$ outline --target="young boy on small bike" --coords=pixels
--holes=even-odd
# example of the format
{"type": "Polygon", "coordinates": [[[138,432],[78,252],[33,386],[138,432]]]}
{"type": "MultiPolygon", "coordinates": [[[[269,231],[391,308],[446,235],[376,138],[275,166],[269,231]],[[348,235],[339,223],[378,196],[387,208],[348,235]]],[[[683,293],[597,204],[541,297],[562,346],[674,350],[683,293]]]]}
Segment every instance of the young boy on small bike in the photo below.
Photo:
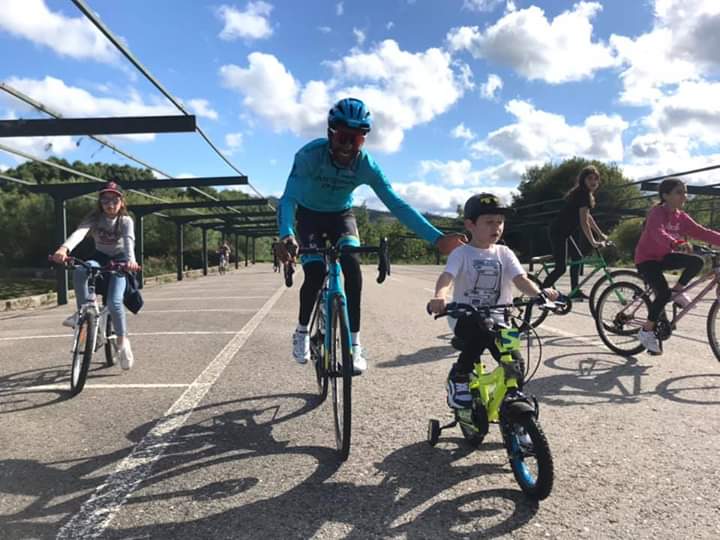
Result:
{"type": "MultiPolygon", "coordinates": [[[[502,206],[496,196],[488,193],[480,193],[469,198],[464,207],[464,226],[471,235],[470,243],[457,248],[449,255],[445,269],[436,282],[435,294],[428,304],[428,310],[435,314],[443,313],[446,307],[446,299],[449,289],[453,284],[453,301],[478,306],[512,303],[513,295],[513,284],[524,294],[536,296],[542,293],[528,277],[513,251],[506,246],[497,244],[501,237],[504,229],[505,216],[514,213],[512,209],[502,206]]],[[[448,322],[456,335],[464,344],[457,362],[453,365],[448,377],[447,396],[448,405],[453,408],[470,408],[472,401],[469,386],[469,376],[483,351],[487,349],[499,360],[500,353],[491,334],[473,322],[472,318],[456,319],[448,318],[448,322]]],[[[542,289],[550,300],[555,300],[559,295],[553,288],[542,289]]],[[[503,318],[505,314],[497,314],[503,318]]]]}

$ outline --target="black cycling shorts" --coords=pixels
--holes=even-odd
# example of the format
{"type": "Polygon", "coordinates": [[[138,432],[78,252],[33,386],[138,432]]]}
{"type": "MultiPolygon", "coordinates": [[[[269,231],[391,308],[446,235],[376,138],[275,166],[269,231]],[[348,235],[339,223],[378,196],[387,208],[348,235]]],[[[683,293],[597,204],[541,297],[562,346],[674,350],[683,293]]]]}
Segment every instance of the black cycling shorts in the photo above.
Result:
{"type": "MultiPolygon", "coordinates": [[[[324,246],[326,240],[334,245],[344,245],[359,246],[360,242],[356,219],[351,209],[344,210],[339,212],[319,212],[298,205],[296,213],[298,240],[300,247],[320,248],[324,246]]],[[[301,260],[303,265],[313,261],[322,260],[320,255],[302,255],[301,260]]]]}

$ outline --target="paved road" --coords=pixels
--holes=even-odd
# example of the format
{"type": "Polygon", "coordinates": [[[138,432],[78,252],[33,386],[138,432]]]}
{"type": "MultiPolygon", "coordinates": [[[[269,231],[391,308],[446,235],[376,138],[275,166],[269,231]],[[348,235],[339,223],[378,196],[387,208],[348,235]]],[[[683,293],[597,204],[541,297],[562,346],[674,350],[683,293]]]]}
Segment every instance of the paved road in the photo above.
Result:
{"type": "Polygon", "coordinates": [[[66,307],[0,316],[0,537],[7,540],[37,538],[398,538],[720,538],[718,487],[720,480],[720,367],[706,343],[704,313],[691,319],[667,345],[664,357],[620,358],[608,352],[599,342],[585,305],[578,305],[570,316],[549,318],[540,331],[544,344],[542,364],[528,388],[542,401],[541,419],[555,458],[556,480],[552,496],[538,505],[529,504],[515,484],[495,429],[478,452],[469,450],[456,431],[445,433],[434,449],[424,441],[428,418],[448,419],[442,384],[453,358],[447,325],[423,314],[439,267],[397,266],[385,285],[376,285],[370,266],[365,273],[363,340],[369,351],[371,370],[354,381],[354,430],[350,459],[341,465],[336,461],[329,403],[317,406],[312,371],[290,360],[290,335],[297,313],[297,288],[287,292],[269,265],[258,265],[228,274],[146,289],[146,308],[129,322],[137,364],[131,372],[94,365],[84,392],[72,399],[67,398],[70,335],[59,323],[71,311],[66,307]]]}

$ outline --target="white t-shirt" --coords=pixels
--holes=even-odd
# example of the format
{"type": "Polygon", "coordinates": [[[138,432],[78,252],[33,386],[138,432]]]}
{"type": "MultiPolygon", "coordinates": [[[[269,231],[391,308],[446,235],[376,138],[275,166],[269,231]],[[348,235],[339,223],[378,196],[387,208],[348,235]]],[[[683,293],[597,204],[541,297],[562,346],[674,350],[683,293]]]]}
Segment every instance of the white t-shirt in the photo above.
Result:
{"type": "Polygon", "coordinates": [[[88,221],[82,222],[77,229],[62,245],[71,251],[83,240],[89,232],[92,236],[97,250],[111,257],[119,255],[125,255],[129,262],[135,262],[134,245],[134,224],[131,216],[122,216],[111,219],[102,214],[95,224],[88,221]]]}
{"type": "MultiPolygon", "coordinates": [[[[444,271],[454,276],[453,302],[465,303],[477,306],[511,303],[513,298],[513,278],[526,273],[513,251],[504,245],[493,244],[487,249],[479,249],[468,244],[451,251],[444,271]]],[[[455,327],[456,319],[447,317],[451,328],[455,327]]]]}

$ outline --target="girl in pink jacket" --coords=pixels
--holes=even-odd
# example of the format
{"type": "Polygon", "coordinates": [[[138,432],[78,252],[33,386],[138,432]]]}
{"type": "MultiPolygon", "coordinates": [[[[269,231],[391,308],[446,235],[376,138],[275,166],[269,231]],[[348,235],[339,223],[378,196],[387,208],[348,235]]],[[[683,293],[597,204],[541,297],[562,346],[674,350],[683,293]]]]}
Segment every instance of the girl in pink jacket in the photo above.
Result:
{"type": "Polygon", "coordinates": [[[649,308],[648,320],[638,334],[638,338],[651,354],[661,354],[658,339],[654,332],[657,321],[665,306],[671,298],[682,308],[691,302],[681,291],[702,269],[704,259],[692,253],[692,246],[683,238],[687,236],[716,245],[720,245],[720,232],[705,228],[697,223],[686,213],[681,210],[687,199],[687,190],[685,184],[677,178],[670,178],[662,181],[658,189],[660,202],[650,209],[642,234],[635,250],[634,260],[638,271],[654,291],[655,297],[649,308]],[[664,270],[683,270],[676,285],[671,290],[663,274],[664,270]]]}

